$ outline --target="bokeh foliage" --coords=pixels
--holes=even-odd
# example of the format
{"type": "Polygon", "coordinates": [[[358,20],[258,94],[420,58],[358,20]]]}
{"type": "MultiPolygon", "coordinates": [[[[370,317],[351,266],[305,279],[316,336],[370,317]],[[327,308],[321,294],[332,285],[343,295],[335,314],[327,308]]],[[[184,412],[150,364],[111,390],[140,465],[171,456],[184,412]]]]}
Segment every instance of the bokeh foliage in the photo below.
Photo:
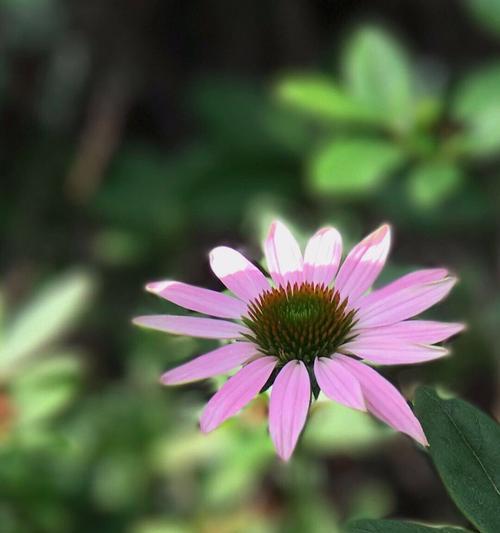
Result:
{"type": "MultiPolygon", "coordinates": [[[[147,49],[165,30],[154,26],[157,7],[152,1],[135,8],[124,2],[121,9],[94,2],[7,0],[0,7],[4,22],[0,59],[0,168],[6,179],[0,200],[2,286],[0,333],[0,530],[7,533],[126,532],[134,533],[341,532],[348,520],[393,517],[470,527],[450,500],[424,452],[367,416],[319,399],[292,463],[287,467],[276,460],[266,429],[266,396],[256,399],[241,415],[207,437],[199,434],[196,416],[221,380],[172,389],[159,387],[159,373],[215,344],[133,330],[129,320],[135,314],[180,311],[140,291],[148,279],[172,278],[219,289],[208,268],[207,251],[220,243],[235,245],[260,262],[259,243],[272,216],[288,220],[303,242],[321,224],[334,224],[343,232],[346,248],[381,221],[390,220],[397,233],[391,261],[380,280],[382,284],[416,267],[448,265],[462,281],[448,301],[428,315],[441,320],[466,320],[469,330],[453,343],[453,356],[431,364],[380,370],[411,398],[417,383],[436,384],[445,395],[462,395],[494,416],[499,413],[500,391],[497,338],[500,304],[497,286],[500,136],[500,57],[477,54],[460,68],[435,58],[427,69],[420,51],[406,42],[398,25],[356,20],[333,42],[334,34],[306,69],[300,61],[254,76],[203,69],[183,81],[172,105],[170,81],[176,71],[161,70],[172,59],[171,48],[147,49]]],[[[479,34],[498,41],[498,1],[466,0],[455,7],[467,18],[469,11],[479,34]]],[[[357,522],[366,531],[387,531],[394,525],[357,522]]]]}

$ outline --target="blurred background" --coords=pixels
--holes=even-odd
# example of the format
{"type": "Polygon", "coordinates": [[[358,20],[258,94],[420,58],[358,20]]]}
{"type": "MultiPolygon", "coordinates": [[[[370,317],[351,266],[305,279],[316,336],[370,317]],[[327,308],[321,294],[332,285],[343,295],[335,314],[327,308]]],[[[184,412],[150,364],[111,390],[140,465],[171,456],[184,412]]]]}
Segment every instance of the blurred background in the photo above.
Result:
{"type": "Polygon", "coordinates": [[[207,437],[198,432],[197,416],[218,383],[208,381],[169,390],[158,385],[160,373],[216,344],[132,328],[130,318],[136,314],[180,311],[142,291],[146,281],[171,278],[220,290],[221,286],[208,269],[207,253],[216,245],[229,243],[259,262],[260,244],[268,223],[275,215],[290,223],[302,241],[322,224],[333,224],[343,232],[346,248],[385,220],[396,229],[392,254],[380,284],[416,267],[447,266],[462,280],[448,300],[428,315],[439,319],[467,321],[468,331],[453,342],[453,356],[427,365],[381,369],[410,399],[418,383],[434,384],[444,394],[458,394],[498,418],[500,411],[499,321],[500,197],[500,0],[326,1],[308,0],[182,2],[153,0],[1,0],[0,7],[0,532],[7,533],[125,532],[130,533],[195,533],[342,532],[345,521],[358,517],[396,517],[464,525],[427,458],[408,438],[391,432],[369,417],[329,403],[317,404],[293,461],[286,467],[276,459],[266,430],[266,397],[257,398],[243,413],[207,437]]]}

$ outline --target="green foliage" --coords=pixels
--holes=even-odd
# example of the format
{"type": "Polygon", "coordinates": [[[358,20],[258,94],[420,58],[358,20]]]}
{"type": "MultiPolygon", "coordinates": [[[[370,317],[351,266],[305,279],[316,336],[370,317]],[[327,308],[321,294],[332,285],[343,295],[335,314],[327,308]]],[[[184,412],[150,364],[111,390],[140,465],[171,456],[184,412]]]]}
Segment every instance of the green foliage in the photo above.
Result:
{"type": "MultiPolygon", "coordinates": [[[[409,198],[406,209],[417,217],[439,207],[451,205],[457,191],[468,181],[476,188],[477,176],[464,162],[474,164],[482,158],[495,156],[500,148],[500,76],[498,66],[494,65],[464,78],[457,84],[449,109],[444,99],[444,93],[439,93],[421,76],[419,91],[416,82],[418,75],[405,50],[393,36],[378,27],[367,26],[361,28],[350,37],[341,57],[343,76],[338,79],[330,74],[304,73],[281,77],[275,91],[283,105],[321,121],[317,144],[308,152],[307,175],[311,189],[338,200],[366,199],[379,194],[383,198],[389,198],[396,183],[405,180],[404,190],[409,198]]],[[[400,189],[397,193],[399,210],[402,206],[400,189]]]]}
{"type": "Polygon", "coordinates": [[[348,44],[344,57],[344,68],[347,86],[351,95],[356,101],[365,106],[378,116],[380,121],[399,131],[406,131],[411,128],[414,113],[413,90],[414,84],[411,67],[404,51],[394,39],[378,28],[365,27],[356,32],[348,44]]]}
{"type": "Polygon", "coordinates": [[[73,399],[80,380],[81,370],[81,365],[77,357],[65,354],[61,354],[34,362],[30,367],[20,374],[11,387],[12,399],[18,410],[17,424],[26,430],[30,424],[35,424],[55,415],[67,406],[69,402],[73,399]]]}
{"type": "Polygon", "coordinates": [[[314,407],[304,434],[304,446],[309,449],[326,453],[345,453],[359,456],[373,447],[384,442],[390,433],[386,428],[379,425],[366,413],[353,410],[325,399],[327,401],[319,401],[314,407]]]}
{"type": "MultiPolygon", "coordinates": [[[[379,286],[414,269],[444,263],[462,279],[449,301],[429,314],[438,320],[465,320],[470,330],[452,345],[453,357],[427,365],[383,370],[406,393],[416,382],[432,382],[468,394],[490,406],[498,399],[496,341],[500,307],[495,291],[495,238],[498,233],[499,67],[496,61],[476,71],[482,56],[464,42],[465,54],[449,62],[465,70],[447,70],[438,54],[414,58],[394,34],[372,25],[334,35],[340,69],[331,72],[332,57],[317,57],[323,71],[269,73],[277,85],[211,72],[212,60],[234,61],[239,51],[216,58],[213,49],[193,54],[184,37],[171,60],[157,62],[158,42],[166,41],[162,24],[151,24],[154,2],[145,2],[131,14],[101,3],[7,0],[1,6],[4,52],[0,58],[0,109],[6,121],[0,160],[7,184],[0,195],[0,219],[3,285],[0,297],[0,532],[5,533],[288,533],[345,531],[340,523],[355,518],[411,515],[412,519],[453,516],[454,505],[425,463],[424,452],[368,416],[319,397],[291,463],[278,462],[268,435],[266,394],[210,435],[199,433],[198,418],[204,404],[224,377],[179,388],[161,388],[157,381],[161,372],[216,346],[213,342],[136,331],[128,323],[135,314],[179,312],[177,307],[140,291],[149,279],[173,278],[217,289],[222,287],[210,273],[206,254],[215,244],[233,244],[258,263],[261,254],[258,245],[274,216],[291,221],[303,245],[310,232],[325,223],[341,229],[346,252],[377,221],[390,220],[396,232],[394,255],[377,282],[379,286]],[[66,180],[75,161],[85,155],[87,134],[98,131],[85,162],[96,171],[94,192],[79,204],[73,204],[66,180]],[[63,273],[74,263],[90,265],[99,272],[100,292],[94,299],[95,279],[86,272],[63,273]],[[176,71],[198,54],[209,62],[176,78],[176,71]],[[115,82],[126,99],[109,104],[115,82]],[[47,288],[37,288],[39,279],[50,279],[47,288]],[[17,305],[19,293],[29,295],[17,305]]],[[[430,454],[457,504],[470,516],[478,510],[478,498],[496,503],[495,492],[480,464],[498,473],[497,454],[485,442],[498,440],[494,422],[457,400],[444,402],[431,395],[421,417],[431,442],[430,454]]],[[[351,525],[356,532],[466,532],[460,528],[394,521],[364,520],[351,525]]],[[[494,29],[496,2],[470,0],[470,6],[494,29]]],[[[257,65],[289,64],[277,51],[267,56],[268,40],[260,41],[257,65]]],[[[204,25],[212,27],[215,10],[207,11],[204,25]]],[[[230,22],[223,28],[232,39],[236,27],[230,22]]],[[[194,10],[186,19],[197,29],[194,10]]]]}
{"type": "Polygon", "coordinates": [[[412,170],[408,178],[408,186],[410,197],[416,204],[424,208],[432,208],[439,205],[450,196],[454,194],[461,185],[463,180],[463,176],[460,167],[456,164],[446,161],[436,161],[434,162],[424,163],[412,170]]]}
{"type": "Polygon", "coordinates": [[[458,85],[453,103],[452,112],[453,116],[462,123],[465,129],[457,136],[460,148],[473,156],[483,156],[496,154],[500,148],[500,65],[493,64],[469,75],[458,85]]]}
{"type": "Polygon", "coordinates": [[[386,180],[394,169],[398,168],[404,160],[404,153],[395,145],[385,141],[376,139],[359,139],[352,140],[337,140],[321,149],[313,158],[311,162],[311,184],[317,191],[352,196],[369,194],[386,180]]]}
{"type": "Polygon", "coordinates": [[[324,76],[303,74],[295,76],[290,75],[277,84],[276,91],[278,98],[291,107],[310,114],[320,119],[333,120],[355,121],[372,123],[379,120],[378,114],[353,99],[348,92],[336,85],[334,81],[324,76]]]}
{"type": "Polygon", "coordinates": [[[25,358],[31,355],[39,354],[49,346],[52,341],[65,334],[74,324],[76,320],[90,302],[92,287],[92,281],[88,274],[81,272],[74,272],[57,278],[36,294],[32,299],[14,318],[7,322],[0,347],[0,373],[9,373],[14,371],[16,366],[22,363],[25,358]]]}
{"type": "Polygon", "coordinates": [[[493,533],[500,530],[500,425],[479,410],[461,399],[442,400],[430,388],[420,388],[416,397],[415,408],[430,444],[430,453],[434,463],[451,497],[472,523],[476,525],[481,532],[493,533]]]}

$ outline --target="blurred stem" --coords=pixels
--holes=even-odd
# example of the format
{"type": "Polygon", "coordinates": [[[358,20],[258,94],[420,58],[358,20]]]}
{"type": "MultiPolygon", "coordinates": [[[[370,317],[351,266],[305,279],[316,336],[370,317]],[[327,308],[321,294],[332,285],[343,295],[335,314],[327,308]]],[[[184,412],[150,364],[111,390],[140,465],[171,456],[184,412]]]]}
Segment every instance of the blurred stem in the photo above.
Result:
{"type": "Polygon", "coordinates": [[[75,158],[67,178],[66,188],[70,198],[79,203],[84,203],[97,189],[120,140],[125,119],[132,95],[130,77],[122,69],[110,73],[102,82],[97,84],[95,92],[88,109],[88,118],[83,130],[75,158]]]}

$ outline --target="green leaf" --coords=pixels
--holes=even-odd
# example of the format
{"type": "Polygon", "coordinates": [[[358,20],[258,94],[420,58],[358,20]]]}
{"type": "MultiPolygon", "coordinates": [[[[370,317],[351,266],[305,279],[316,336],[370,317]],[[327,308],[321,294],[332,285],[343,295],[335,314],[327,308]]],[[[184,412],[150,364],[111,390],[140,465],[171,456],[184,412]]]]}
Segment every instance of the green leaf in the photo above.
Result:
{"type": "Polygon", "coordinates": [[[90,301],[93,283],[89,275],[82,272],[76,272],[67,274],[56,279],[43,289],[29,302],[6,328],[2,345],[0,349],[0,372],[7,372],[12,370],[12,365],[19,363],[21,359],[43,349],[60,336],[67,332],[90,301]]]}
{"type": "Polygon", "coordinates": [[[427,526],[409,522],[390,520],[359,520],[348,524],[348,533],[468,533],[468,530],[450,526],[427,526]]]}
{"type": "Polygon", "coordinates": [[[476,19],[480,23],[486,28],[495,33],[500,35],[500,2],[497,0],[465,0],[465,4],[476,19]]]}
{"type": "Polygon", "coordinates": [[[411,199],[418,206],[425,208],[432,208],[439,205],[456,191],[462,183],[463,177],[461,169],[452,162],[446,161],[425,162],[413,169],[408,178],[408,186],[411,199]]]}
{"type": "Polygon", "coordinates": [[[328,78],[318,75],[298,75],[287,77],[279,82],[276,87],[276,92],[279,99],[286,104],[298,110],[324,119],[331,120],[361,122],[377,122],[377,114],[354,101],[345,91],[328,78]]]}
{"type": "Polygon", "coordinates": [[[81,367],[79,359],[73,356],[65,356],[61,355],[38,361],[22,372],[16,379],[12,385],[12,395],[17,414],[16,420],[19,425],[27,429],[30,425],[55,415],[67,406],[76,393],[81,372],[81,367]]]}
{"type": "Polygon", "coordinates": [[[405,52],[395,40],[381,29],[366,27],[358,31],[348,44],[344,58],[344,67],[347,86],[352,96],[359,102],[375,112],[383,121],[399,131],[406,131],[411,128],[414,120],[414,113],[413,76],[410,64],[405,52]]]}
{"type": "Polygon", "coordinates": [[[464,152],[479,156],[489,155],[500,149],[500,101],[499,97],[500,91],[500,64],[495,64],[480,70],[464,79],[457,88],[451,111],[452,115],[463,124],[464,130],[456,136],[459,147],[464,152]]]}
{"type": "Polygon", "coordinates": [[[476,408],[464,401],[456,399],[450,400],[441,400],[432,389],[422,388],[417,391],[415,408],[430,444],[430,453],[440,475],[451,497],[466,516],[483,533],[497,533],[500,529],[500,425],[476,408]]]}
{"type": "Polygon", "coordinates": [[[404,162],[405,154],[399,146],[382,140],[372,139],[358,139],[354,140],[341,140],[335,141],[320,150],[312,160],[310,176],[312,185],[317,191],[351,196],[367,194],[372,192],[382,185],[394,170],[404,162]]]}

